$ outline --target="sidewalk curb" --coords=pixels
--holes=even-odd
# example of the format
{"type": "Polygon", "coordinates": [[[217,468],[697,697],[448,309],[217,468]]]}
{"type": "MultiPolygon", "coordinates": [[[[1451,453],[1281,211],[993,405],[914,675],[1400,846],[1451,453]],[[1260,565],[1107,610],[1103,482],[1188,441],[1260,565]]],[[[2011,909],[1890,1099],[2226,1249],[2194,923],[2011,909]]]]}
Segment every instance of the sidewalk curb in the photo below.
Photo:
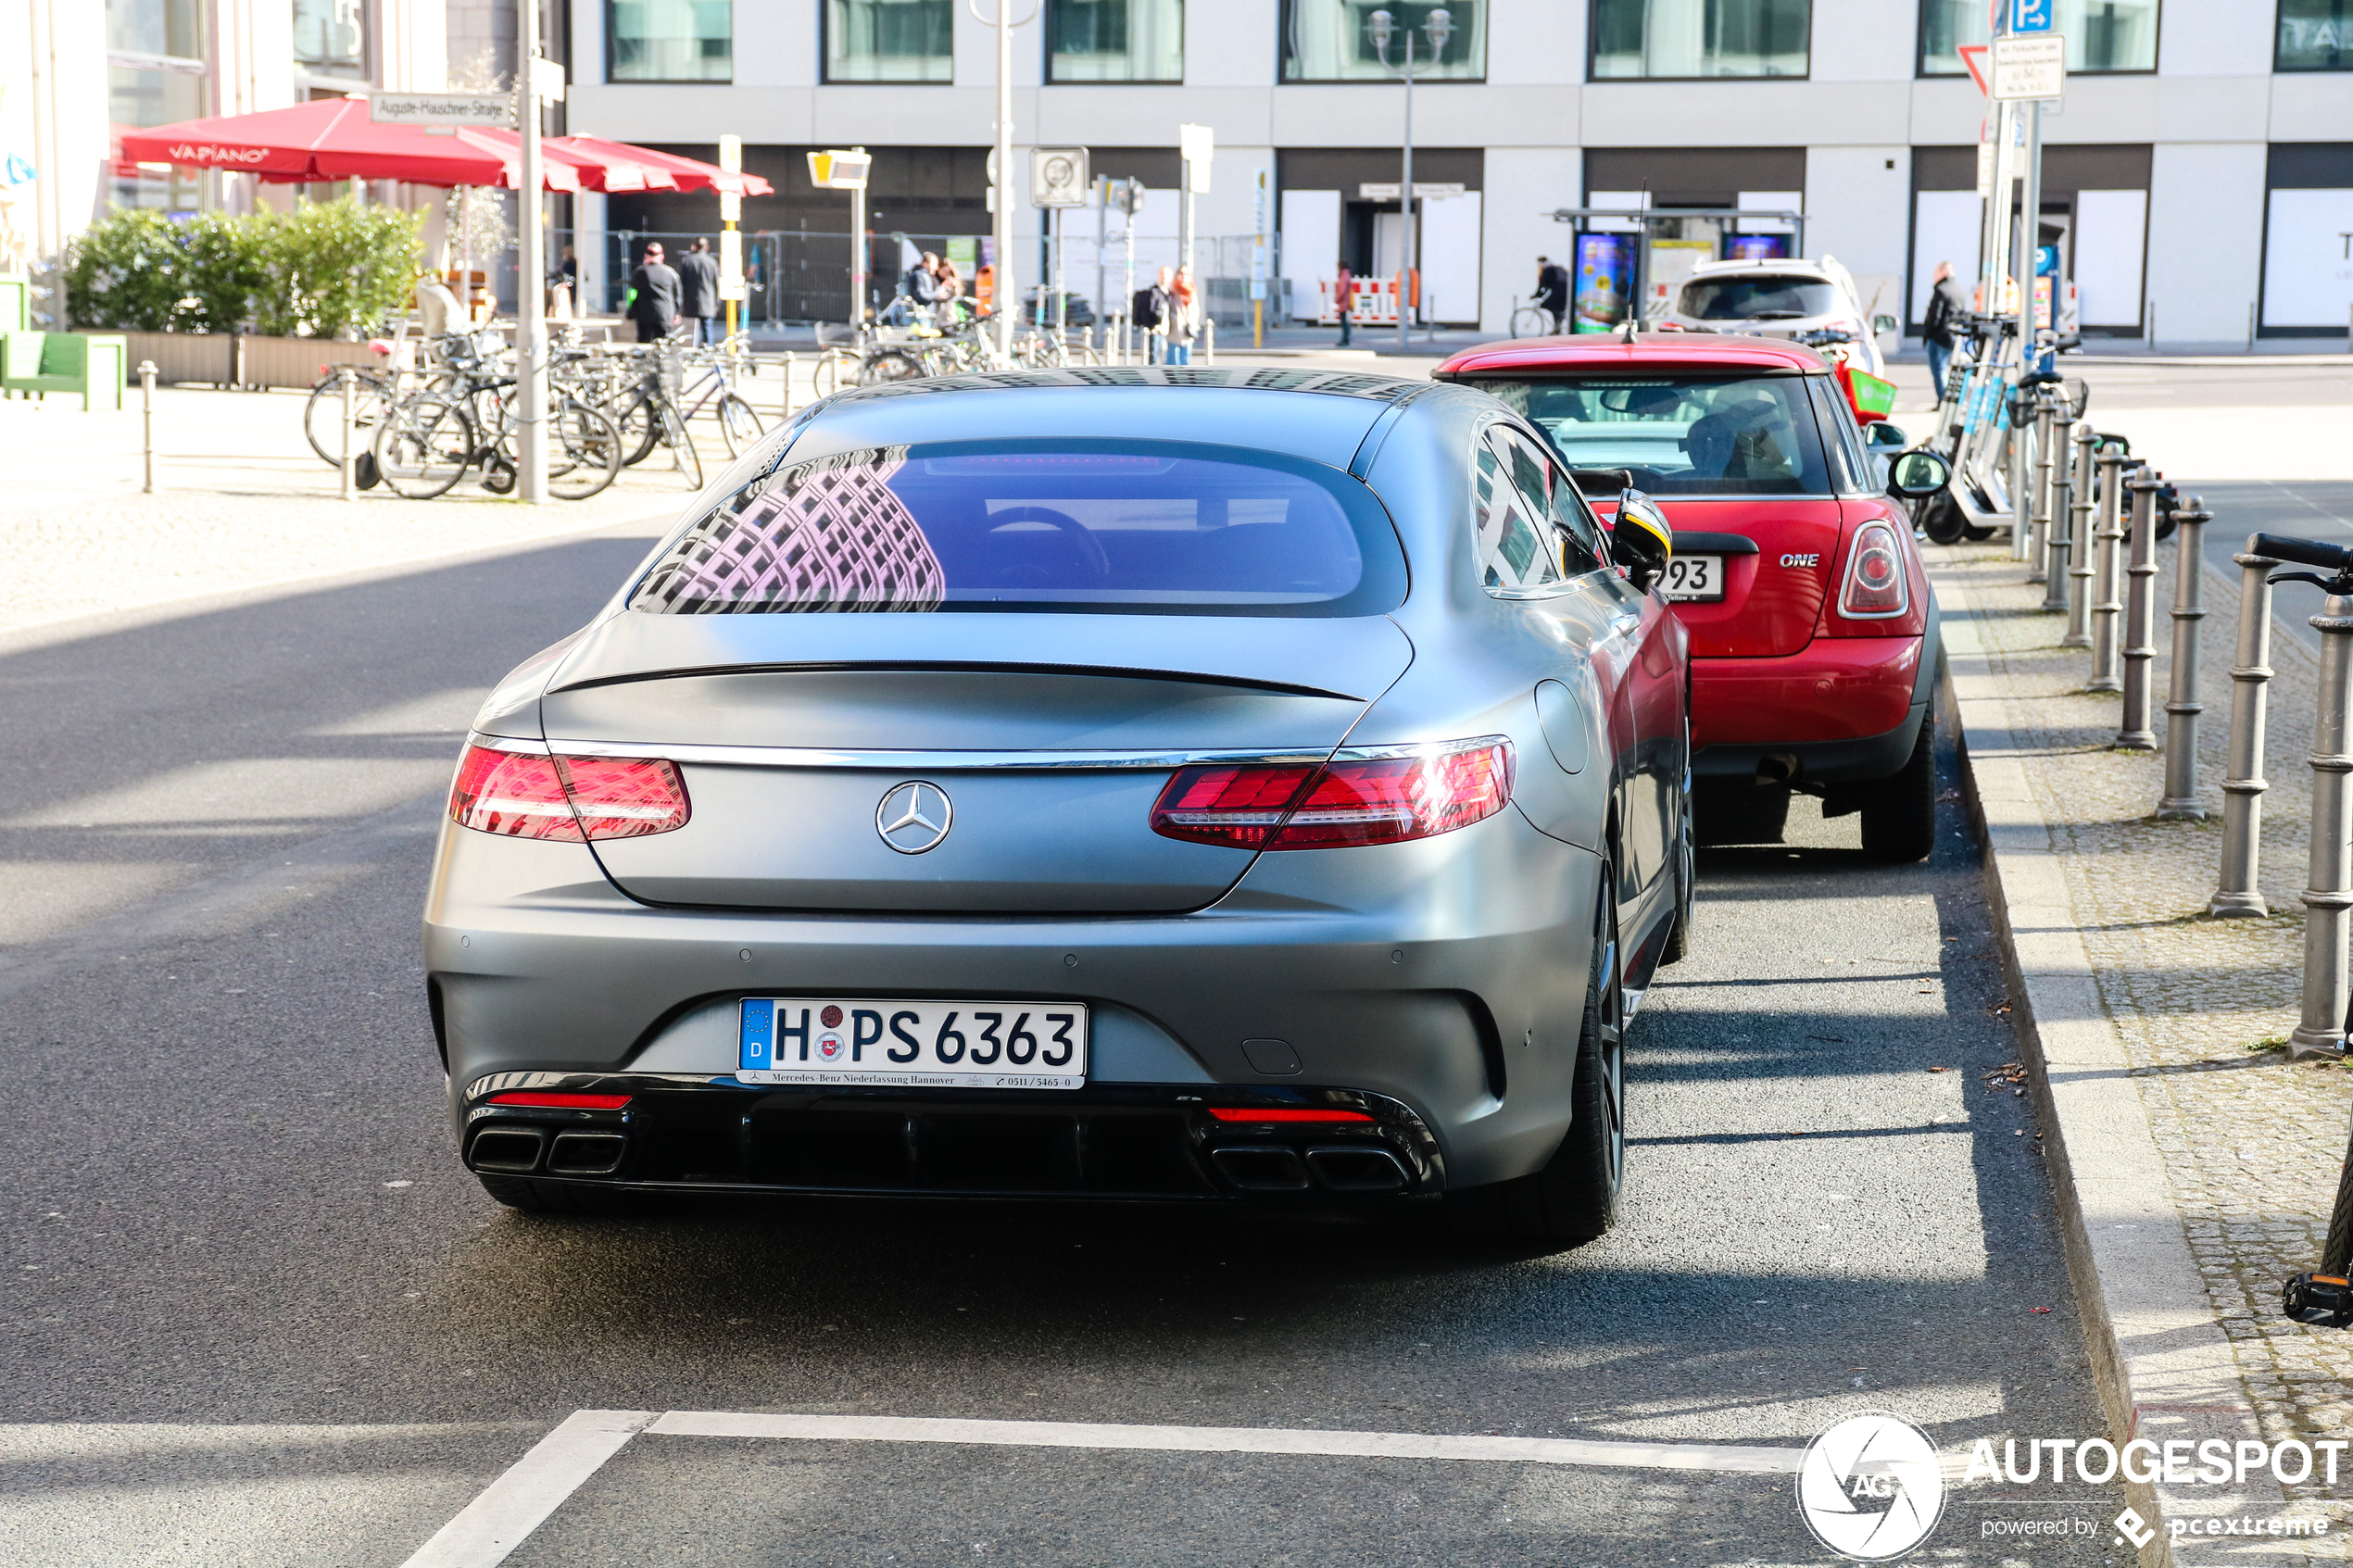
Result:
{"type": "MultiPolygon", "coordinates": [[[[2145,1437],[2158,1443],[2260,1437],[2259,1421],[2192,1253],[2122,1039],[2104,1005],[2070,899],[2050,826],[2032,795],[1979,632],[1980,618],[1965,586],[1931,571],[1946,616],[1945,709],[1957,735],[1962,797],[1984,855],[1985,891],[2039,1116],[2068,1263],[2112,1442],[2145,1437]]],[[[2253,1511],[2277,1515],[2284,1502],[2268,1473],[2240,1487],[2124,1481],[2127,1499],[2156,1532],[2138,1555],[2143,1568],[2173,1568],[2181,1562],[2169,1526],[2253,1511]]],[[[2306,1554],[2286,1543],[2252,1550],[2244,1537],[2227,1552],[2233,1562],[2304,1562],[2306,1554]]]]}

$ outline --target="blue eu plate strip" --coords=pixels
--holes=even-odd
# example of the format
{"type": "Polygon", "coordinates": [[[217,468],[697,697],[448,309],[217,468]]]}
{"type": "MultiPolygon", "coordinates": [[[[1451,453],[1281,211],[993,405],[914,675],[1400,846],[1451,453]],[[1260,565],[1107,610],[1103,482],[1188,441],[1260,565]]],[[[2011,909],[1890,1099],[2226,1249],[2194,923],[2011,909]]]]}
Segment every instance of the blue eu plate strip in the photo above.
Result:
{"type": "Polygon", "coordinates": [[[739,1071],[765,1071],[774,1067],[774,1002],[771,999],[747,999],[742,1003],[739,1071]]]}

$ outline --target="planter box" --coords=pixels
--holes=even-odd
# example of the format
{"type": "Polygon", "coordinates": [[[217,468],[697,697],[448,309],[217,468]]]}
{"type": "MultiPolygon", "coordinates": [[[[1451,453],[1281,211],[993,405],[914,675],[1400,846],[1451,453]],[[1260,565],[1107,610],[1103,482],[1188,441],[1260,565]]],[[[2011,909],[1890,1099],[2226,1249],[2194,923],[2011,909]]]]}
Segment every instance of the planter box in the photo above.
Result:
{"type": "Polygon", "coordinates": [[[121,334],[128,345],[127,370],[135,383],[138,363],[150,358],[157,366],[158,383],[193,383],[234,387],[309,387],[320,378],[321,365],[375,366],[381,360],[364,343],[315,338],[289,338],[223,334],[130,332],[121,334]]]}

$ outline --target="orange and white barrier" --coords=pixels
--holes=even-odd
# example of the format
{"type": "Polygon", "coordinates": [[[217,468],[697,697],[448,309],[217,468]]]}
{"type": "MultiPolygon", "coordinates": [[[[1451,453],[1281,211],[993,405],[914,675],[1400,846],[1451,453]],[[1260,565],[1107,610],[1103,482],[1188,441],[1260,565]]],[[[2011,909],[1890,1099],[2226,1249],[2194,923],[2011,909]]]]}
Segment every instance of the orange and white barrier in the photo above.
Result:
{"type": "MultiPolygon", "coordinates": [[[[1353,280],[1353,296],[1348,313],[1353,323],[1360,325],[1393,325],[1397,322],[1400,279],[1361,278],[1353,280]]],[[[1336,279],[1318,279],[1316,321],[1323,325],[1338,326],[1340,317],[1333,296],[1336,279]]]]}

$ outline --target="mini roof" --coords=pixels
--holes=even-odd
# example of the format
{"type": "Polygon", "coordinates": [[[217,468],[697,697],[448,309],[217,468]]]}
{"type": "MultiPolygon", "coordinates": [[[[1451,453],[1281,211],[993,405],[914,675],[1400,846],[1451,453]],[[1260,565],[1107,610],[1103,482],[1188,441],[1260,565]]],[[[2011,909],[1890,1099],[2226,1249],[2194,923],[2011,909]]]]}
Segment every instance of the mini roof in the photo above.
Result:
{"type": "Polygon", "coordinates": [[[1480,345],[1455,353],[1432,373],[1437,380],[1453,380],[1467,376],[1570,371],[1636,373],[1651,370],[1749,370],[1753,373],[1822,373],[1828,362],[1813,350],[1787,340],[1737,334],[1703,332],[1644,332],[1630,343],[1614,332],[1509,341],[1480,345]]]}

